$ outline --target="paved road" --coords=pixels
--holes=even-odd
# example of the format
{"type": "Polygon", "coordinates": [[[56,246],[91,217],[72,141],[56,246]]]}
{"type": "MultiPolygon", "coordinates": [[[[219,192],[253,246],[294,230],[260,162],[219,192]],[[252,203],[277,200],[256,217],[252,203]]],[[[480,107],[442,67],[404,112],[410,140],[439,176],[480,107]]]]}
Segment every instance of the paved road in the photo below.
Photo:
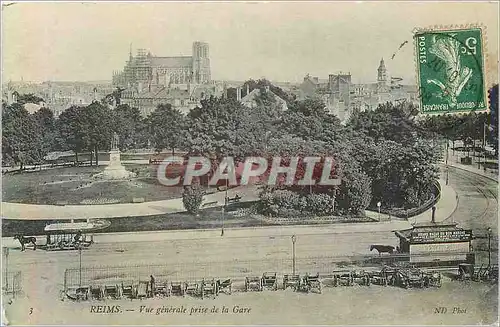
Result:
{"type": "MultiPolygon", "coordinates": [[[[312,227],[299,226],[295,227],[226,230],[223,238],[218,230],[146,233],[135,234],[131,233],[100,235],[97,243],[82,253],[82,267],[101,266],[102,270],[91,273],[84,272],[83,279],[106,280],[143,272],[143,268],[131,269],[108,268],[133,263],[137,265],[162,265],[146,272],[172,279],[197,278],[201,276],[226,276],[259,275],[266,271],[288,272],[292,270],[292,245],[290,235],[297,234],[296,251],[296,270],[301,273],[331,270],[340,259],[336,257],[368,254],[370,244],[386,244],[397,245],[398,241],[391,229],[398,226],[395,222],[376,224],[358,224],[342,226],[312,227]]],[[[23,270],[23,287],[29,297],[30,305],[40,308],[48,306],[44,303],[47,298],[57,298],[63,286],[65,268],[79,268],[79,255],[77,251],[55,252],[36,251],[28,250],[22,253],[14,248],[10,253],[8,261],[9,270],[23,270]]],[[[456,189],[459,196],[459,205],[453,216],[454,220],[465,226],[484,231],[488,225],[497,231],[496,212],[497,201],[494,182],[478,175],[450,168],[450,185],[456,189]]],[[[76,272],[67,277],[74,283],[80,278],[76,272]]]]}
{"type": "MultiPolygon", "coordinates": [[[[146,233],[129,233],[101,235],[96,236],[96,244],[84,252],[84,266],[125,264],[129,262],[149,264],[161,264],[165,262],[174,266],[178,263],[213,262],[223,262],[227,264],[241,262],[235,266],[260,266],[256,263],[262,260],[289,267],[291,255],[291,234],[297,235],[296,252],[297,258],[346,256],[356,254],[368,254],[370,244],[386,244],[397,245],[398,240],[394,235],[393,230],[408,228],[409,224],[405,222],[320,226],[271,227],[267,228],[226,230],[223,238],[218,230],[146,233]],[[248,261],[249,265],[241,263],[248,261]]],[[[472,228],[479,234],[484,233],[486,226],[491,226],[496,234],[497,226],[497,203],[494,182],[483,177],[459,170],[450,168],[450,185],[456,189],[459,197],[459,204],[452,218],[462,226],[472,228]]],[[[47,253],[42,251],[27,251],[23,253],[13,250],[11,254],[10,264],[12,269],[20,269],[26,265],[38,265],[46,260],[62,269],[66,267],[77,267],[78,257],[74,252],[47,253]]],[[[5,238],[4,245],[14,245],[13,240],[5,238]]]]}
{"type": "Polygon", "coordinates": [[[489,178],[453,167],[450,167],[450,175],[449,182],[458,194],[458,204],[457,209],[453,215],[448,219],[452,221],[459,222],[462,226],[473,229],[478,232],[485,232],[488,227],[491,227],[495,235],[497,235],[498,227],[498,183],[489,178]]]}

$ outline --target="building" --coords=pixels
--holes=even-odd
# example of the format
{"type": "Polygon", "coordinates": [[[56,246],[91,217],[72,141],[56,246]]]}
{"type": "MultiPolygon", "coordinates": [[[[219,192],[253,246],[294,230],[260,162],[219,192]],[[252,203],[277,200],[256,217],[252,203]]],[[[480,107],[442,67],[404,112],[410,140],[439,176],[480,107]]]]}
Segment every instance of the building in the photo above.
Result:
{"type": "Polygon", "coordinates": [[[394,232],[400,240],[400,251],[404,254],[409,254],[411,263],[438,265],[454,265],[463,262],[474,263],[474,254],[472,250],[471,242],[473,237],[472,230],[465,229],[457,227],[457,223],[452,223],[430,221],[432,222],[415,224],[411,229],[403,230],[394,232]]]}
{"type": "Polygon", "coordinates": [[[121,103],[139,108],[142,114],[146,115],[155,110],[158,104],[169,104],[185,112],[198,105],[200,100],[211,95],[222,95],[222,85],[211,81],[211,75],[209,53],[209,47],[207,43],[197,41],[192,44],[192,56],[161,57],[153,55],[144,49],[138,49],[135,57],[130,54],[123,70],[118,72],[113,72],[113,86],[125,89],[121,98],[121,103]]]}
{"type": "MultiPolygon", "coordinates": [[[[43,99],[45,101],[36,105],[47,107],[53,112],[56,117],[71,106],[85,106],[90,104],[95,100],[100,100],[113,91],[113,86],[108,82],[103,81],[89,82],[61,82],[47,81],[40,83],[18,82],[9,82],[2,88],[3,96],[7,103],[15,102],[16,95],[25,94],[33,94],[43,99]]],[[[30,112],[37,110],[35,106],[31,105],[27,108],[30,112]]]]}
{"type": "MultiPolygon", "coordinates": [[[[258,106],[257,98],[261,96],[261,92],[262,92],[260,88],[256,88],[249,92],[248,86],[247,84],[247,89],[245,97],[241,97],[241,91],[242,91],[241,87],[237,88],[237,100],[241,102],[245,106],[250,108],[254,108],[258,106]]],[[[263,91],[271,95],[274,100],[279,107],[283,111],[288,110],[288,107],[286,101],[277,95],[269,89],[267,85],[263,91]]]]}
{"type": "Polygon", "coordinates": [[[322,80],[317,77],[313,77],[306,75],[296,94],[299,99],[303,99],[309,97],[314,97],[322,99],[330,113],[337,115],[344,122],[348,119],[353,111],[364,111],[377,109],[378,105],[388,102],[393,102],[406,101],[418,105],[418,91],[416,85],[406,85],[402,84],[402,78],[396,77],[390,77],[383,58],[382,58],[377,69],[377,78],[375,82],[358,84],[352,82],[352,77],[350,72],[342,72],[334,74],[330,74],[328,80],[322,80]]]}
{"type": "Polygon", "coordinates": [[[143,49],[138,49],[135,57],[132,56],[132,52],[129,53],[129,59],[126,63],[123,71],[113,72],[113,85],[119,87],[127,88],[136,87],[141,91],[146,88],[148,89],[160,86],[167,86],[171,84],[184,84],[191,83],[198,84],[209,83],[211,79],[209,52],[209,44],[202,42],[194,42],[192,46],[192,56],[163,57],[155,56],[143,49]]]}
{"type": "Polygon", "coordinates": [[[173,108],[178,109],[185,114],[195,107],[200,105],[200,101],[211,96],[220,97],[223,93],[224,84],[213,82],[209,84],[200,84],[174,85],[148,89],[139,91],[135,88],[126,89],[122,94],[120,104],[129,104],[129,106],[138,108],[143,116],[146,116],[153,112],[160,104],[170,104],[173,108]]]}

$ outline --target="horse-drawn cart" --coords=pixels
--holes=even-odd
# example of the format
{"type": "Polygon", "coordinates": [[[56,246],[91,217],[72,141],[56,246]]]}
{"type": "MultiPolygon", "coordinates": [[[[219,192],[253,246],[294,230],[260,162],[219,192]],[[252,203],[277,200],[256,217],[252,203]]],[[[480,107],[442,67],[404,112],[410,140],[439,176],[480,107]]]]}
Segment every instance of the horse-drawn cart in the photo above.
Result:
{"type": "Polygon", "coordinates": [[[425,284],[424,281],[424,276],[421,270],[417,268],[402,268],[398,270],[396,281],[396,284],[401,287],[408,288],[416,287],[423,288],[425,284]]]}
{"type": "Polygon", "coordinates": [[[315,275],[311,275],[307,274],[303,277],[303,280],[300,289],[306,293],[313,292],[321,294],[322,292],[322,283],[319,276],[319,272],[315,275]]]}
{"type": "Polygon", "coordinates": [[[436,271],[424,271],[423,274],[424,282],[424,286],[429,287],[441,287],[441,273],[436,271]]]}
{"type": "Polygon", "coordinates": [[[194,281],[192,282],[186,282],[185,285],[185,294],[193,296],[199,296],[201,295],[201,291],[200,284],[199,282],[194,281]]]}
{"type": "Polygon", "coordinates": [[[216,283],[217,289],[217,294],[221,293],[232,294],[232,281],[231,279],[227,279],[222,281],[221,280],[217,280],[217,285],[216,283]]]}
{"type": "Polygon", "coordinates": [[[155,287],[155,295],[157,295],[161,297],[167,297],[171,296],[171,285],[167,282],[169,281],[164,281],[166,282],[158,283],[155,287]]]}
{"type": "Polygon", "coordinates": [[[170,287],[170,291],[172,295],[184,296],[186,291],[186,284],[181,282],[171,282],[170,287]]]}
{"type": "Polygon", "coordinates": [[[263,288],[275,291],[278,289],[277,274],[276,272],[271,272],[273,273],[267,272],[265,272],[262,277],[262,288],[263,288]]]}
{"type": "Polygon", "coordinates": [[[333,274],[333,286],[352,286],[354,283],[353,272],[351,271],[334,271],[333,274]]]}
{"type": "Polygon", "coordinates": [[[366,286],[370,286],[370,276],[367,271],[361,270],[363,271],[354,271],[353,274],[353,282],[357,283],[357,284],[366,286]]]}
{"type": "Polygon", "coordinates": [[[286,288],[291,287],[296,291],[300,288],[301,284],[301,280],[299,275],[291,275],[285,274],[283,278],[283,289],[288,289],[286,288]]]}
{"type": "Polygon", "coordinates": [[[201,283],[201,295],[202,299],[209,295],[211,295],[214,299],[218,294],[218,289],[216,281],[213,279],[207,280],[203,279],[201,283]]]}
{"type": "Polygon", "coordinates": [[[246,292],[253,290],[258,291],[262,291],[263,287],[262,282],[262,278],[260,277],[246,277],[245,280],[245,291],[248,291],[246,292]]]}
{"type": "Polygon", "coordinates": [[[46,242],[45,249],[49,251],[58,250],[71,250],[87,248],[94,243],[92,232],[106,228],[110,225],[110,221],[100,220],[94,221],[47,224],[44,229],[46,233],[46,242]]]}

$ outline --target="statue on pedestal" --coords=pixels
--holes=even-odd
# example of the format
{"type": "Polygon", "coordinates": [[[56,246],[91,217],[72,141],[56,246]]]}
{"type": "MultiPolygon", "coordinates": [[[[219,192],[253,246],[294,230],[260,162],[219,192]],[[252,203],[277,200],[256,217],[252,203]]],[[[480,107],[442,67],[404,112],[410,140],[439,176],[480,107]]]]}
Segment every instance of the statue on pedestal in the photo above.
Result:
{"type": "Polygon", "coordinates": [[[119,150],[119,137],[117,133],[115,132],[114,132],[111,144],[111,150],[119,150]]]}

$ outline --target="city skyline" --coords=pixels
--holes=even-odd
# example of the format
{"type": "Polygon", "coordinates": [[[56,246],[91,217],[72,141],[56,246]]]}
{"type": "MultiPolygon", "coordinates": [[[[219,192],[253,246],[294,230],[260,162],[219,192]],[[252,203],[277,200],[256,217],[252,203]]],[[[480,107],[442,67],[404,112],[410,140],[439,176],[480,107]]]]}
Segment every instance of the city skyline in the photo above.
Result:
{"type": "Polygon", "coordinates": [[[498,18],[495,14],[498,3],[399,3],[397,7],[405,6],[412,15],[402,18],[400,9],[389,3],[376,3],[377,10],[370,10],[374,3],[336,3],[146,3],[142,4],[84,3],[22,3],[3,8],[2,82],[21,80],[37,82],[48,81],[111,81],[112,71],[120,69],[128,58],[131,43],[135,54],[137,48],[144,48],[159,56],[189,55],[192,42],[197,40],[209,43],[213,80],[241,80],[265,78],[282,82],[300,82],[306,74],[323,78],[339,71],[350,71],[355,82],[368,82],[376,80],[376,68],[381,58],[385,59],[390,75],[403,77],[405,84],[414,84],[415,72],[412,36],[413,29],[437,24],[482,23],[486,28],[490,61],[487,68],[490,82],[497,82],[498,56],[498,18]],[[443,10],[450,13],[449,17],[442,15],[443,10]],[[398,50],[406,40],[408,43],[398,50]]]}

